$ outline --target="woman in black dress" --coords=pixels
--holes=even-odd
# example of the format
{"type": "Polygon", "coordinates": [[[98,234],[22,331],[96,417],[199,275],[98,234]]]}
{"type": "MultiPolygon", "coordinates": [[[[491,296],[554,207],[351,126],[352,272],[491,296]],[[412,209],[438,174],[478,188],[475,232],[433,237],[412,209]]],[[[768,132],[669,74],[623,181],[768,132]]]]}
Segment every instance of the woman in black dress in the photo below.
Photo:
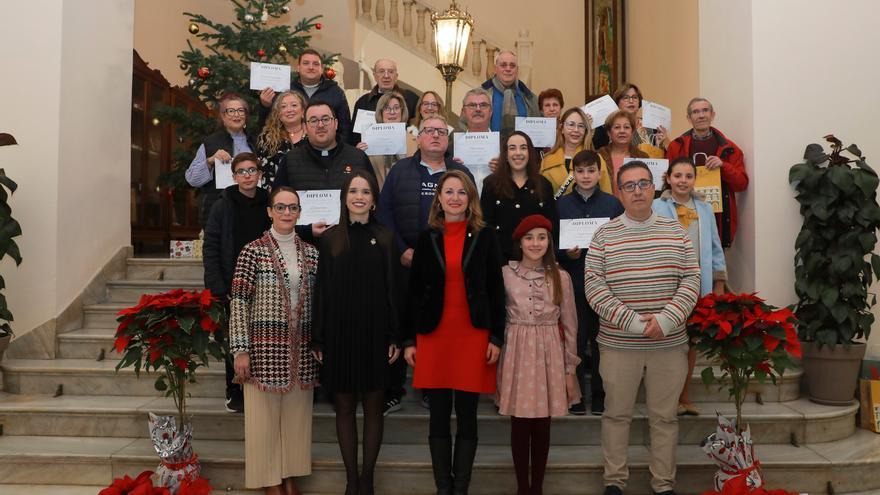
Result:
{"type": "Polygon", "coordinates": [[[397,263],[392,257],[392,232],[373,219],[379,191],[375,177],[362,171],[355,171],[349,175],[341,191],[341,208],[339,224],[326,231],[320,240],[317,285],[312,339],[315,356],[322,364],[321,383],[332,395],[335,404],[337,436],[346,470],[347,482],[346,495],[372,495],[374,470],[382,439],[384,391],[386,387],[387,365],[398,359],[396,298],[393,270],[397,263]],[[364,455],[362,472],[358,478],[358,438],[355,412],[358,400],[362,402],[364,419],[364,455]]]}
{"type": "Polygon", "coordinates": [[[511,260],[513,255],[513,247],[512,234],[522,219],[530,215],[539,214],[549,219],[556,230],[558,223],[558,217],[551,183],[540,172],[540,157],[527,134],[516,130],[508,138],[501,151],[498,165],[494,172],[484,179],[480,202],[486,224],[495,231],[500,245],[504,264],[511,260]]]}

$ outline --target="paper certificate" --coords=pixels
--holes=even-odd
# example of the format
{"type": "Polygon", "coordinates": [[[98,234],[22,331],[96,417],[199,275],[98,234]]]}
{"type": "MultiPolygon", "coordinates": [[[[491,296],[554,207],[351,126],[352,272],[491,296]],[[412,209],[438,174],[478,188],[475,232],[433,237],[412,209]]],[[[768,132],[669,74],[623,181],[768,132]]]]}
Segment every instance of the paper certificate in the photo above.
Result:
{"type": "Polygon", "coordinates": [[[671,109],[659,104],[645,100],[642,101],[642,126],[646,128],[655,129],[662,125],[668,132],[671,128],[671,109]]]}
{"type": "Polygon", "coordinates": [[[274,64],[251,62],[250,67],[250,89],[255,90],[262,90],[267,87],[272,89],[277,92],[286,91],[290,89],[290,81],[291,73],[290,66],[274,64]]]}
{"type": "Polygon", "coordinates": [[[637,160],[645,163],[651,171],[656,191],[661,191],[664,186],[664,177],[667,172],[669,160],[665,159],[650,159],[626,157],[623,161],[624,164],[637,160]]]}
{"type": "Polygon", "coordinates": [[[299,218],[297,222],[298,225],[308,225],[314,223],[321,222],[332,225],[338,223],[340,214],[340,190],[336,189],[334,190],[311,190],[299,191],[300,202],[302,210],[299,218]]]}
{"type": "Polygon", "coordinates": [[[231,161],[224,162],[219,160],[215,160],[214,168],[215,180],[215,184],[216,188],[221,190],[235,183],[233,176],[231,165],[231,161]]]}
{"type": "Polygon", "coordinates": [[[483,179],[491,173],[488,165],[491,160],[499,156],[500,137],[498,132],[468,132],[454,134],[454,150],[456,157],[462,160],[464,164],[471,172],[474,177],[476,188],[481,193],[483,179]]]}
{"type": "Polygon", "coordinates": [[[708,169],[704,166],[697,166],[696,180],[694,190],[704,195],[704,200],[712,206],[714,213],[721,213],[723,209],[721,201],[721,185],[720,168],[708,169]]]}
{"type": "Polygon", "coordinates": [[[553,118],[533,117],[519,117],[518,115],[515,119],[515,130],[525,132],[532,141],[534,148],[549,148],[554,146],[556,141],[557,123],[557,119],[553,118]]]}
{"type": "Polygon", "coordinates": [[[365,153],[370,156],[379,155],[391,155],[406,154],[406,123],[378,123],[369,127],[362,133],[361,140],[368,145],[365,153]]]}
{"type": "Polygon", "coordinates": [[[590,116],[592,120],[592,128],[603,126],[607,117],[612,113],[619,110],[618,106],[612,98],[608,94],[601,97],[586,104],[581,109],[590,116]]]}
{"type": "Polygon", "coordinates": [[[353,126],[353,132],[361,134],[372,125],[376,123],[375,116],[375,111],[373,111],[362,109],[358,109],[353,126]]]}
{"type": "Polygon", "coordinates": [[[560,219],[560,232],[559,249],[569,249],[577,247],[581,249],[588,249],[592,240],[593,235],[599,227],[610,221],[610,218],[604,217],[601,218],[560,219]]]}

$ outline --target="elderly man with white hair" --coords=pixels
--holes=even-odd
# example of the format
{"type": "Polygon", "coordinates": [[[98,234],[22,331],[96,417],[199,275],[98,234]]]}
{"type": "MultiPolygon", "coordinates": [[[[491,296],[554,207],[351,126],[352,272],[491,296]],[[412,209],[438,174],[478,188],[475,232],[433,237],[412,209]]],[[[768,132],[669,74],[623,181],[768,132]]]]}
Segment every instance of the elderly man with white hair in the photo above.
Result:
{"type": "Polygon", "coordinates": [[[518,68],[516,56],[512,51],[501,51],[494,58],[495,76],[481,84],[492,96],[492,114],[490,124],[491,130],[500,132],[504,135],[510,134],[515,129],[515,117],[520,116],[539,117],[541,115],[537,97],[522,81],[518,80],[518,68]]]}
{"type": "MultiPolygon", "coordinates": [[[[414,116],[418,110],[418,104],[419,96],[407,89],[401,89],[398,85],[398,76],[397,65],[393,60],[387,59],[378,59],[375,63],[372,70],[376,83],[370,92],[363,95],[356,101],[352,115],[353,119],[356,119],[358,109],[362,109],[371,111],[375,111],[379,99],[385,93],[393,91],[399,93],[404,97],[409,115],[414,116]]],[[[361,141],[361,134],[352,132],[349,142],[354,145],[361,141]]]]}

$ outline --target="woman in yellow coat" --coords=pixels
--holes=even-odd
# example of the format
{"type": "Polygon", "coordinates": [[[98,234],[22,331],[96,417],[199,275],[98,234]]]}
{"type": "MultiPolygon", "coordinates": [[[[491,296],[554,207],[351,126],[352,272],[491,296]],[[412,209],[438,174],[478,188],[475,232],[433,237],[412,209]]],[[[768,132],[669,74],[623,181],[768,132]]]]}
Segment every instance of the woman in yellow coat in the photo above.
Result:
{"type": "MultiPolygon", "coordinates": [[[[549,180],[553,188],[555,198],[571,192],[574,182],[573,174],[570,165],[571,159],[575,154],[584,149],[592,149],[592,137],[593,131],[590,118],[578,107],[571,107],[561,115],[555,146],[543,158],[541,165],[541,174],[549,180]]],[[[610,176],[608,176],[607,167],[602,165],[599,186],[602,191],[610,192],[611,188],[610,176]]]]}

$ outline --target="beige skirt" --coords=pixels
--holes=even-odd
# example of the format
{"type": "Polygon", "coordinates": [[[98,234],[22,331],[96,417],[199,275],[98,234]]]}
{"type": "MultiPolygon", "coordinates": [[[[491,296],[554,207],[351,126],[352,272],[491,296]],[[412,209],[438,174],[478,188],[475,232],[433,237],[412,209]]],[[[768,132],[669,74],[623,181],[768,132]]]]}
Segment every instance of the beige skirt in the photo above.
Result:
{"type": "Polygon", "coordinates": [[[297,387],[286,393],[268,392],[260,391],[252,384],[244,384],[245,422],[245,486],[250,489],[280,485],[284,478],[311,475],[312,414],[312,404],[313,390],[302,390],[297,387]]]}

